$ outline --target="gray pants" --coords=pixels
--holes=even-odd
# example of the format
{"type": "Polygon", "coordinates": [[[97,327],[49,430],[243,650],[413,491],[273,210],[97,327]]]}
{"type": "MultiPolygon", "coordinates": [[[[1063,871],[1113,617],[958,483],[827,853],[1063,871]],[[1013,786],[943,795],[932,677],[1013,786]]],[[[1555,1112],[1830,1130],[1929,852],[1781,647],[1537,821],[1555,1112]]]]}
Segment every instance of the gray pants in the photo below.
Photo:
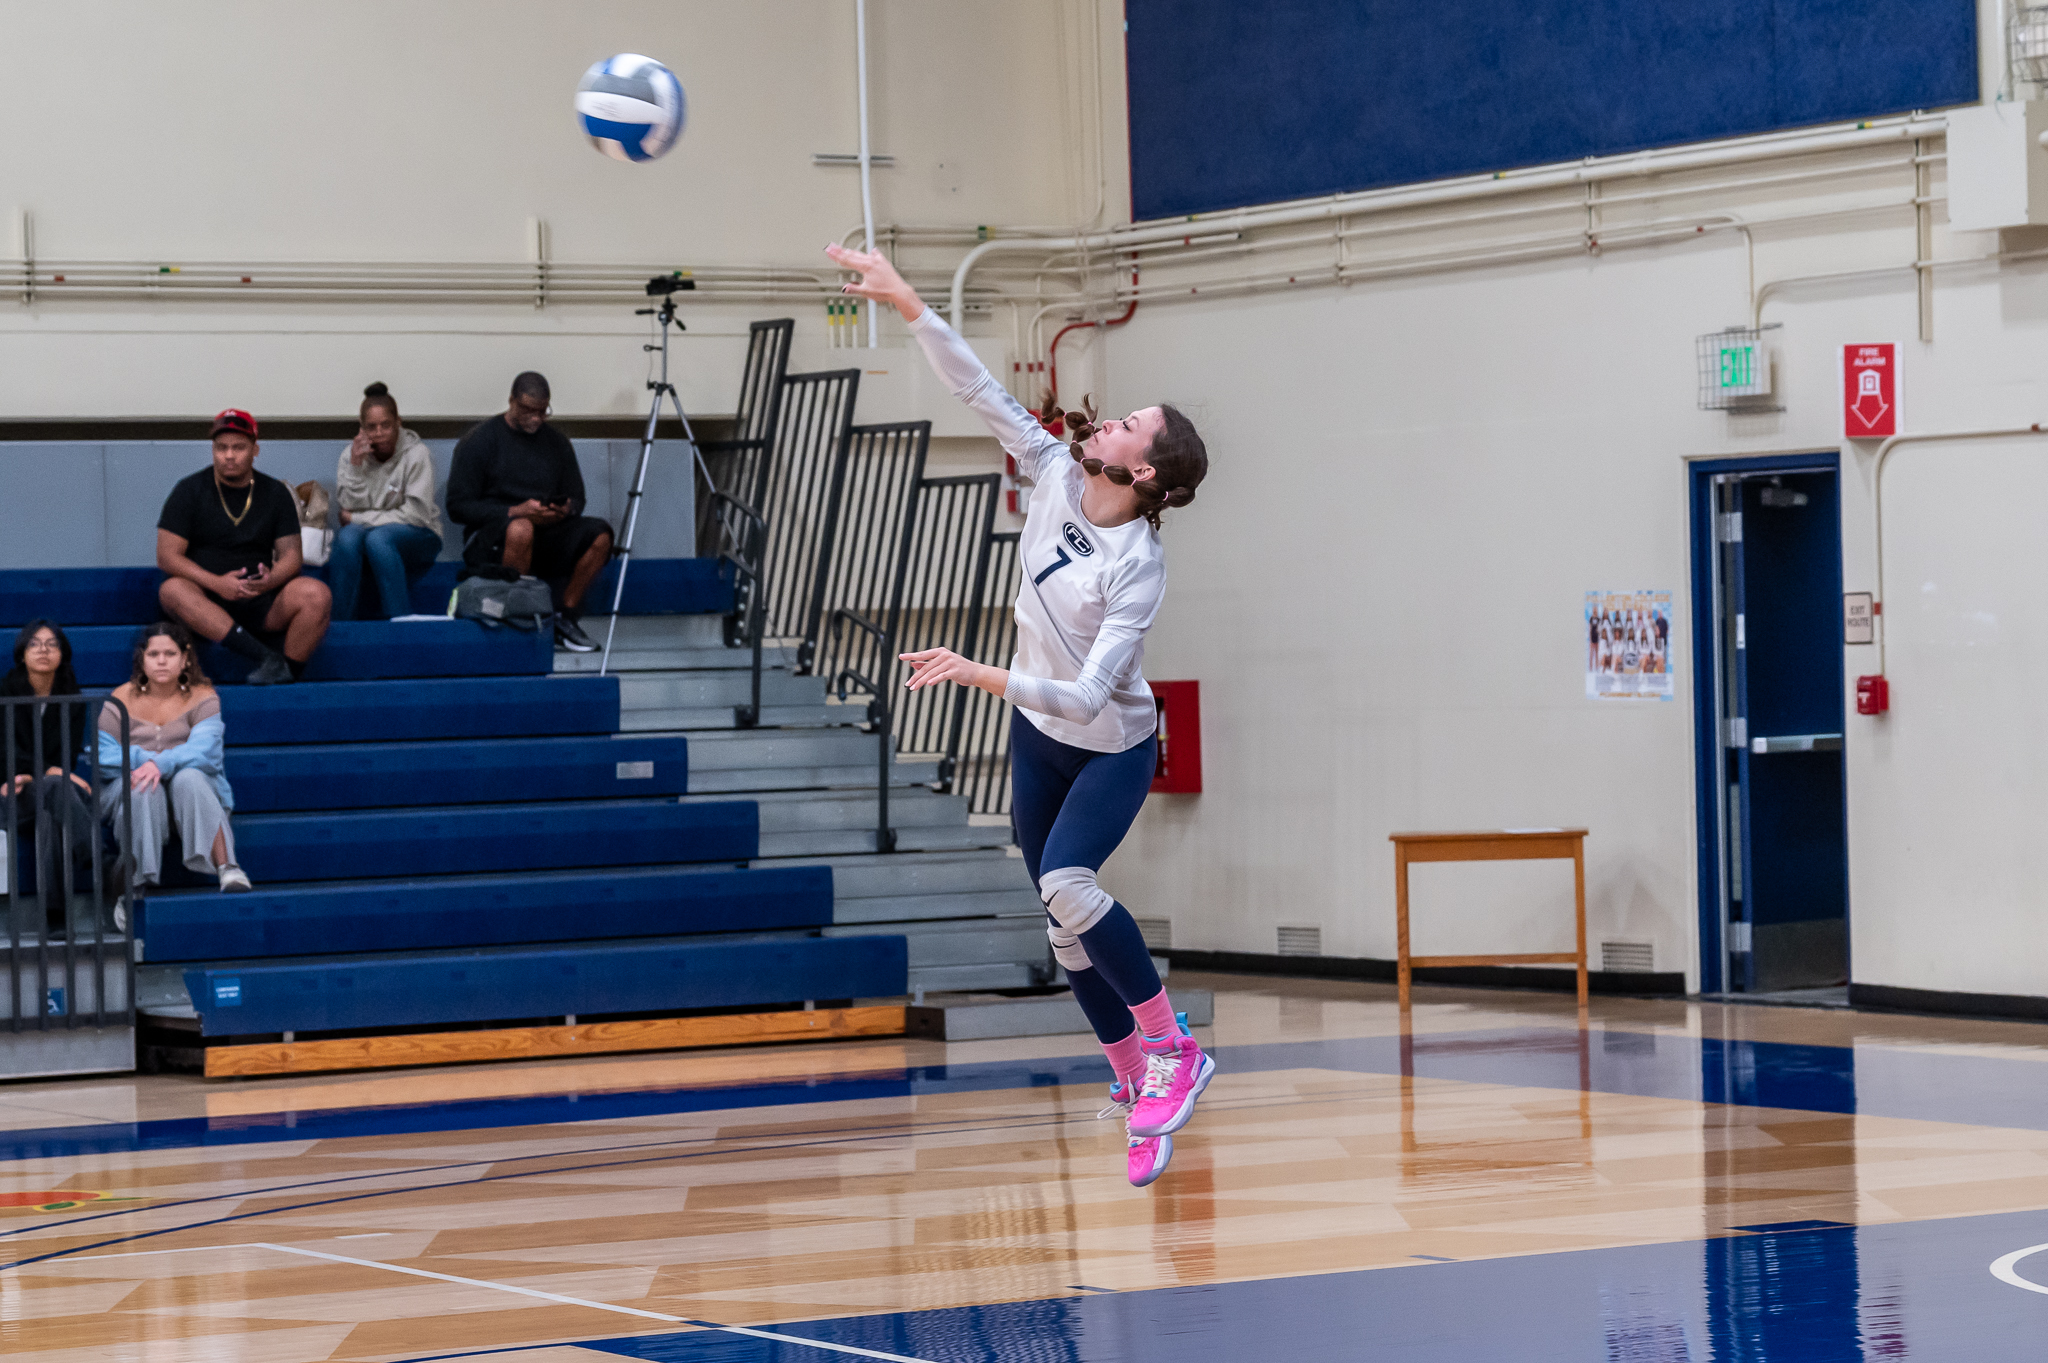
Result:
{"type": "MultiPolygon", "coordinates": [[[[225,837],[226,864],[236,864],[234,837],[227,812],[222,806],[209,775],[187,768],[146,792],[130,791],[129,806],[135,827],[132,845],[136,866],[133,884],[154,885],[160,880],[163,846],[174,831],[180,836],[185,867],[200,874],[213,874],[212,848],[217,834],[225,837]]],[[[120,830],[120,781],[103,783],[99,798],[100,813],[120,830]]]]}

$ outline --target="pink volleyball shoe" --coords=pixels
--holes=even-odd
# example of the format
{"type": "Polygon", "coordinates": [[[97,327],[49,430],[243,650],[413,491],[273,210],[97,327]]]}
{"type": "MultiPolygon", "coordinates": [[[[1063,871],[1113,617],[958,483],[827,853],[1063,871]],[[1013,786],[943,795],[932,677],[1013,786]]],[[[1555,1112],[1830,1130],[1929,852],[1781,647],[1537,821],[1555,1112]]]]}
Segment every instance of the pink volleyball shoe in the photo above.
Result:
{"type": "MultiPolygon", "coordinates": [[[[1163,1174],[1172,1156],[1172,1137],[1141,1137],[1133,1134],[1127,1137],[1127,1168],[1129,1180],[1134,1187],[1146,1187],[1163,1174]]],[[[1120,1081],[1112,1086],[1109,1103],[1098,1115],[1099,1120],[1121,1115],[1128,1119],[1136,1100],[1136,1094],[1132,1087],[1120,1081]]]]}
{"type": "Polygon", "coordinates": [[[1129,1182],[1135,1187],[1146,1187],[1164,1173],[1172,1157],[1173,1141],[1172,1136],[1142,1137],[1131,1135],[1128,1140],[1127,1165],[1129,1182]]]}
{"type": "Polygon", "coordinates": [[[1148,1066],[1128,1124],[1131,1137],[1167,1136],[1181,1129],[1191,1117],[1195,1103],[1214,1075],[1215,1063],[1191,1036],[1180,1035],[1158,1040],[1148,1038],[1142,1043],[1148,1066]]]}

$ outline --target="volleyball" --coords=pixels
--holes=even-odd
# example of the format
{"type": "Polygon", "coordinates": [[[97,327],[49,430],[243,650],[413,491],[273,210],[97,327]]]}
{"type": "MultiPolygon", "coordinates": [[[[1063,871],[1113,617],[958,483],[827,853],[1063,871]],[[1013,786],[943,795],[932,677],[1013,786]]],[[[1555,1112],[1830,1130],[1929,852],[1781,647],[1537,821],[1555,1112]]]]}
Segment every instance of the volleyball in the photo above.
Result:
{"type": "Polygon", "coordinates": [[[652,161],[669,151],[679,137],[686,119],[686,98],[675,74],[660,62],[642,55],[624,52],[590,67],[579,83],[574,105],[581,125],[594,146],[613,159],[636,162],[652,161]]]}

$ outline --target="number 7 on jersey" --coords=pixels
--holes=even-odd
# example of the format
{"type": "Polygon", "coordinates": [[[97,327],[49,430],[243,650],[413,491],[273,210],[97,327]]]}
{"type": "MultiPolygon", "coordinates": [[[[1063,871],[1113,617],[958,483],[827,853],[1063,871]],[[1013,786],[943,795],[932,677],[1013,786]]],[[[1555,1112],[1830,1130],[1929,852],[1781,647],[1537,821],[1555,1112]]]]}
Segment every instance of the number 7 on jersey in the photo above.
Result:
{"type": "Polygon", "coordinates": [[[1073,561],[1063,548],[1056,545],[1055,550],[1057,556],[1056,560],[1033,578],[1034,586],[1041,584],[1050,576],[1073,561]]]}

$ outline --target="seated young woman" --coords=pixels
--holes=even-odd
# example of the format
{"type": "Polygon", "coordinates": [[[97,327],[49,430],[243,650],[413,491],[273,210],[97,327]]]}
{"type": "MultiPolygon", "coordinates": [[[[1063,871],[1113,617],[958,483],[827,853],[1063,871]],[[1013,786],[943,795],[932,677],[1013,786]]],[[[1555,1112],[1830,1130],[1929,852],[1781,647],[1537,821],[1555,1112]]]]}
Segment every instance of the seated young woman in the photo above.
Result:
{"type": "Polygon", "coordinates": [[[101,709],[97,738],[102,780],[98,811],[119,830],[125,776],[135,867],[130,890],[159,884],[164,844],[174,832],[179,837],[183,864],[192,871],[215,875],[223,892],[249,891],[252,883],[237,863],[229,816],[234,800],[224,770],[224,727],[218,695],[199,666],[191,635],[179,623],[163,622],[145,628],[135,647],[130,680],[112,692],[130,715],[129,749],[121,751],[119,715],[110,705],[101,709]]]}
{"type": "MultiPolygon", "coordinates": [[[[11,707],[13,736],[4,795],[14,804],[14,828],[24,833],[33,828],[38,885],[43,891],[60,885],[63,872],[62,835],[70,832],[74,885],[90,883],[95,831],[88,804],[91,793],[88,783],[73,770],[89,738],[85,703],[23,704],[11,707]]],[[[81,692],[73,669],[71,644],[59,625],[47,619],[34,619],[21,629],[13,649],[13,666],[0,681],[0,696],[26,698],[78,696],[81,692]]],[[[63,904],[46,896],[53,927],[62,923],[63,904]]]]}
{"type": "Polygon", "coordinates": [[[401,425],[397,404],[384,383],[369,384],[359,410],[360,430],[338,459],[336,486],[337,514],[341,524],[330,551],[327,575],[333,598],[333,619],[346,621],[364,614],[381,619],[410,614],[410,589],[431,567],[443,546],[442,525],[428,448],[419,435],[401,425]],[[362,591],[366,574],[372,589],[362,591]]]}

